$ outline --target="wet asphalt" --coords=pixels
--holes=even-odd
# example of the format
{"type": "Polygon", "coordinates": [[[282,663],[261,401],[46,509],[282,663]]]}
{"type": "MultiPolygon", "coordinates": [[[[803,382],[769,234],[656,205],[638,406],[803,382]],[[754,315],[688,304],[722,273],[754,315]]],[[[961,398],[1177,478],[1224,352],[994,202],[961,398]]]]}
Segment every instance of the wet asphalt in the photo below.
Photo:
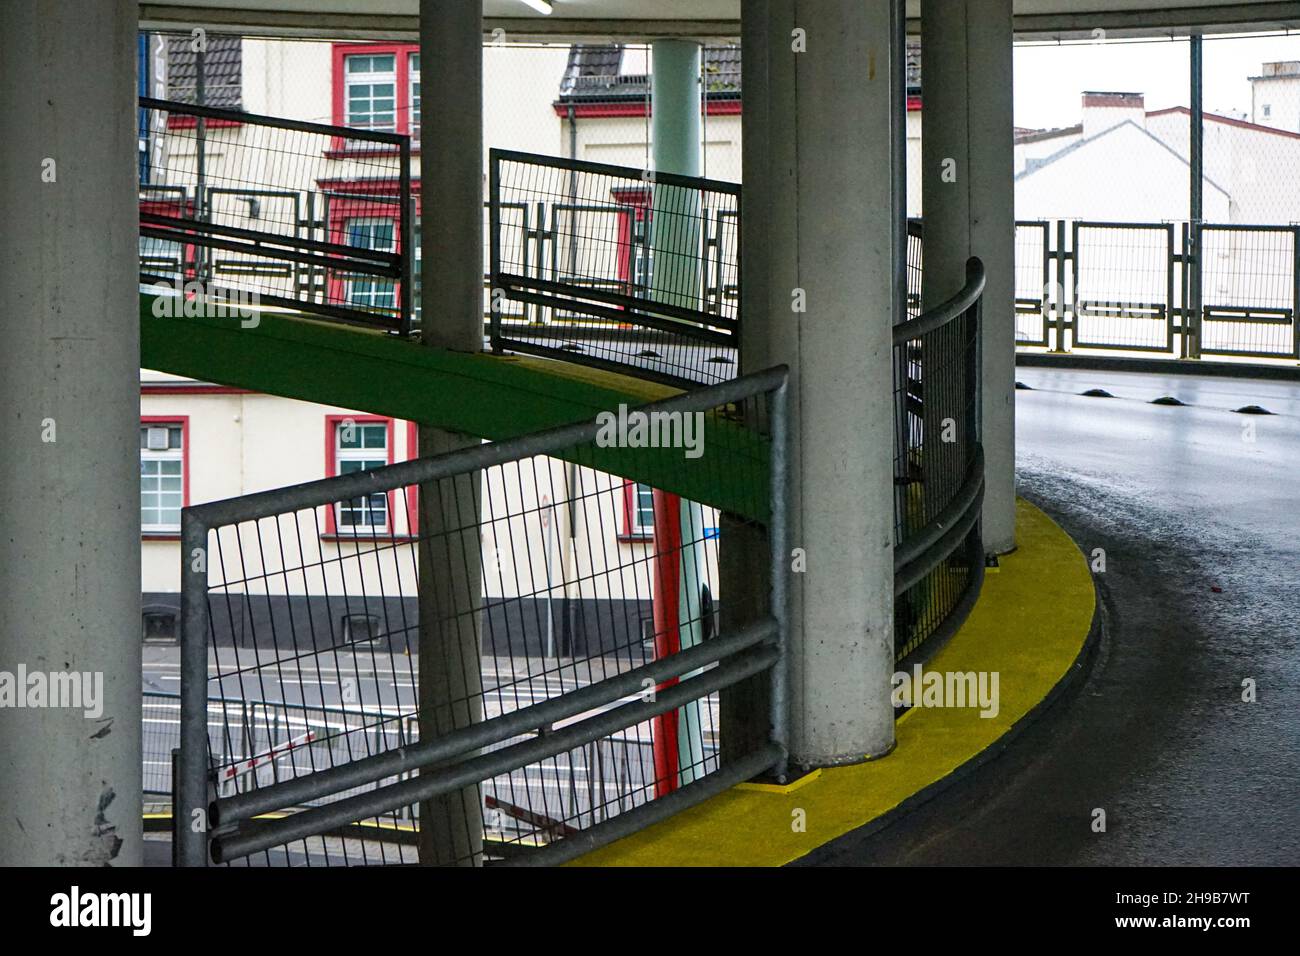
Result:
{"type": "Polygon", "coordinates": [[[1020,368],[1016,377],[1034,390],[1017,392],[1018,491],[1057,520],[1087,553],[1104,548],[1105,572],[1094,575],[1105,612],[1104,631],[1081,677],[997,757],[965,775],[929,802],[873,835],[850,834],[805,861],[824,864],[1081,865],[1300,865],[1300,383],[1129,373],[1020,368]],[[1245,415],[1234,409],[1256,404],[1274,415],[1245,415]],[[1257,701],[1242,701],[1247,678],[1255,682],[1257,701]],[[1102,387],[1114,398],[1082,397],[1079,392],[1102,387]],[[1161,396],[1174,396],[1184,407],[1149,404],[1161,396]],[[1093,829],[1098,807],[1106,812],[1104,833],[1093,829]]]}

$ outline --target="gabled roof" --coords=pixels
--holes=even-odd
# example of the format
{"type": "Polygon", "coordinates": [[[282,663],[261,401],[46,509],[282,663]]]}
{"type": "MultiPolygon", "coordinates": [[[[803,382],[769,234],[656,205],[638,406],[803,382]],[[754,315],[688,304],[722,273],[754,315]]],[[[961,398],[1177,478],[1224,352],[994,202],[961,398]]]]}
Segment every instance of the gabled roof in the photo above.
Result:
{"type": "MultiPolygon", "coordinates": [[[[1190,167],[1189,160],[1161,139],[1131,120],[1125,120],[1090,137],[1079,139],[1045,158],[1028,160],[1024,170],[1016,174],[1014,180],[1018,182],[1076,152],[1102,140],[1122,129],[1130,127],[1153,142],[1183,165],[1190,167]]],[[[1225,196],[1230,197],[1230,193],[1207,175],[1203,180],[1225,196]]]]}
{"type": "MultiPolygon", "coordinates": [[[[1205,123],[1216,123],[1294,139],[1300,139],[1300,133],[1254,123],[1208,112],[1204,112],[1205,123]]],[[[1077,136],[1082,133],[1082,123],[1072,126],[1055,129],[1032,131],[1016,134],[1015,139],[1016,144],[1033,143],[1060,137],[1077,136]]],[[[1145,112],[1147,118],[1175,114],[1190,115],[1189,107],[1176,106],[1145,112]]]]}
{"type": "MultiPolygon", "coordinates": [[[[1230,126],[1293,139],[1300,139],[1300,132],[1294,132],[1275,127],[1254,123],[1248,121],[1206,112],[1203,119],[1207,122],[1212,122],[1230,126]]],[[[1182,106],[1176,106],[1153,111],[1148,111],[1147,117],[1175,114],[1182,114],[1190,117],[1190,108],[1182,106]]]]}
{"type": "MultiPolygon", "coordinates": [[[[204,56],[204,99],[207,106],[231,109],[242,109],[242,37],[209,33],[206,38],[206,50],[204,56]]],[[[196,102],[197,84],[197,54],[192,48],[190,35],[166,35],[167,66],[166,98],[174,101],[192,104],[196,102]]]]}
{"type": "MultiPolygon", "coordinates": [[[[574,44],[570,48],[568,61],[559,92],[559,103],[578,103],[613,102],[645,98],[649,90],[650,77],[644,74],[619,74],[623,47],[617,44],[574,44]]],[[[703,50],[704,66],[710,98],[740,98],[742,76],[740,46],[735,44],[706,45],[703,50]]],[[[907,93],[911,96],[920,95],[921,57],[919,40],[909,37],[906,48],[907,93]]]]}
{"type": "MultiPolygon", "coordinates": [[[[608,102],[643,99],[649,94],[650,78],[648,74],[620,74],[623,47],[616,44],[576,44],[570,47],[568,63],[561,83],[559,102],[608,102]]],[[[711,97],[738,97],[741,83],[740,48],[737,44],[720,46],[705,46],[703,51],[704,69],[708,82],[707,96],[711,97]]]]}

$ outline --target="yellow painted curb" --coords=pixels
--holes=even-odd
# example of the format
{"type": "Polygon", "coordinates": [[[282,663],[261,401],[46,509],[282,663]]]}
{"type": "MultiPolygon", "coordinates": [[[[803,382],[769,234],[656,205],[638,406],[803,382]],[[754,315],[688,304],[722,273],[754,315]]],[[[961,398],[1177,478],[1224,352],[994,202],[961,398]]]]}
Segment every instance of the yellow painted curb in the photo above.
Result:
{"type": "Polygon", "coordinates": [[[570,863],[579,866],[777,866],[796,860],[816,848],[881,817],[985,751],[1047,697],[1074,664],[1086,642],[1095,609],[1095,592],[1085,558],[1069,537],[1041,511],[1021,499],[1017,506],[1017,550],[1000,558],[1000,573],[986,578],[980,598],[964,626],[924,669],[928,671],[996,671],[999,675],[999,713],[983,719],[977,709],[915,708],[896,724],[897,747],[886,757],[857,765],[827,769],[787,788],[742,784],[702,804],[570,863]],[[799,818],[805,823],[805,832],[795,832],[799,818]]]}

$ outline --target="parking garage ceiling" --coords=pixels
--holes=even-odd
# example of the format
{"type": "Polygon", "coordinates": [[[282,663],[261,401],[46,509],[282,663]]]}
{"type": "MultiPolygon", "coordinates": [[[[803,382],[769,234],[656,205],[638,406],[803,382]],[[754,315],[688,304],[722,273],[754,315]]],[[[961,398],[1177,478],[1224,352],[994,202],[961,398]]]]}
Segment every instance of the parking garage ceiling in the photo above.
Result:
{"type": "MultiPolygon", "coordinates": [[[[1017,33],[1022,37],[1074,39],[1087,38],[1100,26],[1111,37],[1182,34],[1192,30],[1209,33],[1288,29],[1300,31],[1300,2],[1272,0],[1013,0],[1017,33]]],[[[485,31],[501,28],[517,39],[617,38],[626,41],[668,36],[731,37],[738,35],[741,0],[552,0],[550,16],[535,11],[523,0],[483,0],[485,31]]],[[[418,28],[419,0],[169,0],[140,3],[140,21],[144,28],[199,26],[269,34],[385,38],[412,38],[418,28]]],[[[909,19],[915,29],[920,10],[920,0],[906,0],[909,19]]]]}

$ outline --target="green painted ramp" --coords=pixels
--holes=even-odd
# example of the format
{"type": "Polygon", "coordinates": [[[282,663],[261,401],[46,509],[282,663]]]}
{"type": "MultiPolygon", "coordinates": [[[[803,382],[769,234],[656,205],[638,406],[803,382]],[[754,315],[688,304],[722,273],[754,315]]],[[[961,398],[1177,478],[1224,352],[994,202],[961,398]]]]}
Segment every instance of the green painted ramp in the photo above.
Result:
{"type": "MultiPolygon", "coordinates": [[[[630,377],[544,360],[454,352],[425,347],[382,333],[326,323],[287,313],[259,312],[249,319],[155,316],[155,295],[140,294],[141,366],[203,381],[408,420],[496,441],[593,418],[601,411],[616,411],[621,403],[633,406],[677,394],[677,390],[630,377]]],[[[708,416],[705,433],[705,455],[697,461],[684,461],[681,449],[631,449],[588,446],[567,457],[605,472],[646,483],[757,521],[766,519],[766,497],[754,491],[767,486],[766,459],[761,439],[719,416],[708,416]],[[708,455],[708,448],[727,448],[726,456],[708,455]]]]}

